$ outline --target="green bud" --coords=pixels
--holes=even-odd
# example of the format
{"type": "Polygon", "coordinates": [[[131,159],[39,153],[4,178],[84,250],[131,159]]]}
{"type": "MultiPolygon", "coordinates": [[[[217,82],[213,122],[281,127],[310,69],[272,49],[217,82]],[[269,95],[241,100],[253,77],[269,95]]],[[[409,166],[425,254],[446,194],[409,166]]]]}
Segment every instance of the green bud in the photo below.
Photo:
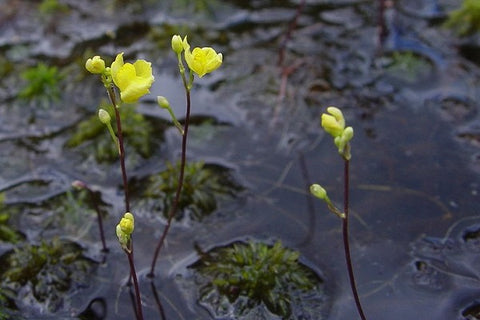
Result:
{"type": "Polygon", "coordinates": [[[174,35],[172,38],[171,43],[172,48],[175,53],[180,54],[184,49],[182,38],[178,35],[174,35]]]}
{"type": "Polygon", "coordinates": [[[160,107],[164,109],[168,109],[170,108],[169,101],[163,96],[157,96],[157,102],[160,107]]]}
{"type": "Polygon", "coordinates": [[[98,112],[98,116],[101,122],[105,124],[109,124],[111,120],[111,116],[110,115],[106,110],[101,108],[98,112]]]}
{"type": "Polygon", "coordinates": [[[321,186],[318,184],[313,184],[310,186],[310,190],[311,194],[320,199],[325,200],[327,199],[327,193],[325,189],[321,186]]]}

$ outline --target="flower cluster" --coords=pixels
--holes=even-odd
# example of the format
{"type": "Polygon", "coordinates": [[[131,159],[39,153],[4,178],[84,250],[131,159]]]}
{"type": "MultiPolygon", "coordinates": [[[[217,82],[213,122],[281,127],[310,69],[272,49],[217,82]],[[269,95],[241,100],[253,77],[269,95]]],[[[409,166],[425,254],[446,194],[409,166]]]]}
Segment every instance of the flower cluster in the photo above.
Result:
{"type": "Polygon", "coordinates": [[[217,53],[213,48],[209,47],[195,47],[192,52],[190,49],[190,45],[187,40],[187,36],[182,40],[179,35],[172,36],[172,47],[173,51],[180,55],[184,51],[185,60],[187,64],[191,71],[197,74],[200,78],[207,74],[212,72],[220,67],[223,61],[223,57],[221,53],[217,53]]]}
{"type": "Polygon", "coordinates": [[[351,156],[350,151],[349,142],[353,137],[354,132],[352,127],[345,127],[345,120],[343,114],[340,109],[331,106],[327,108],[327,113],[322,114],[321,119],[321,125],[327,133],[328,133],[334,138],[334,142],[338,149],[338,151],[346,160],[350,160],[351,156]]]}
{"type": "Polygon", "coordinates": [[[133,103],[143,96],[149,93],[149,90],[154,80],[152,73],[151,63],[144,60],[138,60],[132,64],[133,63],[124,63],[123,52],[117,55],[115,60],[110,67],[106,67],[103,59],[99,56],[95,56],[87,60],[85,66],[88,71],[93,74],[99,74],[103,76],[102,78],[105,85],[109,86],[113,80],[113,83],[117,86],[120,91],[121,100],[126,103],[133,103]]]}

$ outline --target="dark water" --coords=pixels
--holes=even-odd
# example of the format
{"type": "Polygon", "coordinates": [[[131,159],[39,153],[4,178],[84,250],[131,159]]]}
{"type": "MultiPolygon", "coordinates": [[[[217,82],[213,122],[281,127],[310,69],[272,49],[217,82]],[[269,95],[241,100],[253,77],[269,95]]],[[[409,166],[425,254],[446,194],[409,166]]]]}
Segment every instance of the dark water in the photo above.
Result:
{"type": "Polygon", "coordinates": [[[149,151],[143,154],[132,146],[127,151],[129,176],[135,189],[131,208],[136,215],[135,252],[146,319],[160,318],[155,296],[161,301],[167,319],[212,319],[211,315],[197,303],[198,295],[188,266],[199,260],[194,244],[206,250],[238,240],[281,241],[286,246],[301,252],[301,261],[324,278],[326,294],[325,320],[357,318],[344,263],[340,221],[319,202],[312,202],[306,191],[309,183],[318,182],[326,186],[333,201],[341,203],[342,163],[330,139],[321,132],[319,116],[329,104],[343,108],[348,124],[354,126],[351,169],[351,245],[359,292],[368,319],[474,319],[470,308],[480,303],[479,254],[480,125],[478,111],[480,73],[475,55],[462,55],[461,47],[479,51],[476,38],[459,39],[441,24],[447,12],[458,5],[458,1],[400,1],[385,14],[388,33],[381,53],[377,37],[378,27],[377,4],[373,1],[307,1],[288,38],[289,25],[296,14],[301,1],[136,1],[61,1],[62,8],[51,11],[39,9],[40,2],[8,0],[0,4],[0,185],[10,217],[9,226],[22,234],[18,244],[0,242],[1,255],[26,243],[35,244],[58,237],[77,243],[84,248],[84,255],[96,261],[94,271],[80,284],[66,291],[62,303],[53,312],[23,289],[18,292],[16,317],[31,319],[75,319],[83,311],[87,319],[133,319],[133,311],[128,286],[128,263],[113,233],[124,206],[118,162],[100,161],[94,150],[102,141],[98,137],[73,148],[65,145],[78,130],[78,124],[94,115],[105,94],[99,80],[83,71],[84,60],[96,54],[111,58],[123,50],[127,59],[144,58],[153,62],[155,81],[151,93],[136,106],[153,130],[147,132],[149,151]],[[174,33],[187,34],[193,46],[212,46],[224,55],[224,63],[218,71],[197,81],[193,91],[193,124],[189,138],[188,159],[227,169],[244,190],[220,203],[214,212],[200,220],[184,219],[175,223],[157,265],[157,275],[152,283],[147,277],[152,251],[165,222],[153,203],[142,198],[143,183],[180,157],[180,139],[167,114],[155,105],[155,95],[165,95],[180,118],[184,111],[184,97],[169,39],[174,33]],[[26,82],[19,73],[40,62],[58,67],[62,75],[59,99],[24,99],[17,97],[26,82]],[[92,206],[76,200],[70,182],[79,179],[88,183],[101,199],[110,253],[102,255],[92,206]]]}

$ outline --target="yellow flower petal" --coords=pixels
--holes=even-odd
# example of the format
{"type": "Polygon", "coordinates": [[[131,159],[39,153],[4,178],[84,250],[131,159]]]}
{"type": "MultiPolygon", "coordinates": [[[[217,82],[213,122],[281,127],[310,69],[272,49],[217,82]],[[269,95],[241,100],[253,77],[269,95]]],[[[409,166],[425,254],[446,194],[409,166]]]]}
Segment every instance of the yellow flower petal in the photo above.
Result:
{"type": "Polygon", "coordinates": [[[116,86],[119,88],[122,101],[129,103],[135,102],[144,95],[149,93],[149,90],[154,80],[152,73],[151,63],[144,60],[137,60],[134,64],[128,63],[124,63],[123,58],[123,53],[119,53],[112,64],[111,69],[112,78],[116,86]]]}

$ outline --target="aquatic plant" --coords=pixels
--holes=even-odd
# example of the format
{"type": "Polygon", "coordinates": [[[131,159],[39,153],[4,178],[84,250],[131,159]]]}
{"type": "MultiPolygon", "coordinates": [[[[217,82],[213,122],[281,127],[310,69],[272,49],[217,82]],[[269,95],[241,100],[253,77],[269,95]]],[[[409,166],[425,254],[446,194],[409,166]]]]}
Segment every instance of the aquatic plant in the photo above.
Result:
{"type": "Polygon", "coordinates": [[[451,12],[448,18],[445,23],[445,26],[454,30],[458,35],[463,36],[473,34],[480,31],[480,1],[476,0],[464,0],[460,8],[451,12]]]}
{"type": "MultiPolygon", "coordinates": [[[[186,164],[185,168],[183,189],[179,199],[178,208],[180,214],[175,215],[175,219],[180,219],[186,213],[190,214],[192,219],[199,220],[208,215],[216,209],[219,201],[222,197],[231,196],[242,189],[240,185],[236,184],[230,176],[228,170],[217,166],[210,166],[206,165],[202,162],[192,162],[186,164]]],[[[173,165],[167,162],[167,168],[158,174],[151,177],[150,182],[145,192],[146,197],[162,199],[162,203],[159,207],[165,217],[173,204],[175,191],[178,187],[178,177],[180,170],[180,163],[173,165]]]]}
{"type": "Polygon", "coordinates": [[[358,294],[355,280],[350,250],[349,237],[349,166],[351,158],[351,151],[350,142],[353,137],[354,132],[352,127],[346,127],[345,119],[341,110],[335,107],[327,107],[327,113],[322,113],[321,120],[321,125],[325,131],[333,137],[334,143],[338,150],[338,152],[344,161],[344,204],[343,211],[337,208],[329,198],[325,189],[320,184],[313,184],[310,188],[311,193],[318,198],[325,201],[329,210],[336,215],[342,220],[342,230],[345,256],[350,283],[352,292],[358,312],[362,320],[366,319],[358,294]]]}
{"type": "Polygon", "coordinates": [[[186,35],[183,39],[178,35],[174,35],[171,40],[171,46],[177,57],[179,71],[185,91],[186,99],[186,111],[183,129],[179,124],[169,104],[167,99],[162,96],[158,98],[159,107],[167,109],[182,136],[181,158],[179,170],[178,181],[174,199],[167,215],[167,223],[160,237],[154,252],[149,274],[150,278],[154,276],[155,266],[161,249],[163,245],[179,206],[184,181],[186,161],[187,141],[191,109],[191,99],[190,92],[193,85],[194,75],[201,77],[219,68],[223,61],[223,57],[221,53],[217,53],[213,48],[207,47],[200,48],[196,47],[191,51],[186,35]],[[188,80],[185,73],[185,68],[182,57],[183,52],[184,58],[189,70],[188,80]]]}
{"type": "Polygon", "coordinates": [[[292,312],[292,306],[294,298],[294,292],[312,293],[319,289],[322,281],[313,271],[299,262],[299,252],[283,247],[280,241],[275,242],[274,246],[259,242],[250,241],[246,242],[238,242],[224,247],[216,248],[206,253],[200,252],[201,259],[190,267],[196,271],[198,279],[195,281],[200,284],[200,299],[203,303],[210,304],[212,300],[219,305],[211,307],[222,310],[222,300],[227,299],[229,304],[236,305],[235,312],[241,313],[235,316],[240,316],[259,305],[263,303],[269,311],[287,320],[292,312]],[[211,300],[213,294],[216,298],[211,300]]]}
{"type": "Polygon", "coordinates": [[[48,106],[48,104],[59,99],[60,95],[60,87],[59,87],[62,77],[57,67],[54,66],[50,67],[43,63],[39,63],[39,64],[26,70],[21,73],[21,77],[26,83],[20,91],[18,95],[21,98],[31,101],[39,101],[44,106],[48,106]]]}
{"type": "Polygon", "coordinates": [[[105,61],[99,56],[95,56],[86,60],[85,66],[86,70],[93,74],[99,74],[103,84],[107,90],[107,94],[110,101],[113,115],[116,125],[116,132],[114,132],[110,123],[112,116],[104,109],[97,115],[102,126],[106,126],[113,141],[114,148],[119,157],[123,184],[125,208],[126,213],[117,227],[116,231],[123,249],[127,256],[130,268],[130,277],[133,278],[134,283],[136,307],[135,312],[137,319],[143,320],[143,314],[140,293],[133,258],[133,242],[130,235],[133,230],[133,216],[130,212],[130,204],[128,188],[128,182],[125,159],[124,131],[122,128],[122,118],[119,110],[121,107],[117,102],[115,88],[119,89],[121,101],[128,103],[135,103],[143,96],[148,93],[154,79],[152,72],[151,63],[144,60],[138,60],[132,64],[123,62],[123,52],[118,54],[110,67],[106,67],[105,61]],[[131,229],[130,233],[120,227],[131,217],[131,229]]]}
{"type": "Polygon", "coordinates": [[[39,244],[27,244],[16,248],[0,257],[0,265],[2,265],[0,272],[0,287],[2,291],[22,292],[23,295],[31,295],[38,303],[51,312],[54,312],[65,303],[66,293],[79,287],[87,285],[88,281],[88,277],[95,267],[95,262],[81,254],[83,250],[77,243],[56,238],[49,241],[43,241],[39,244]],[[19,291],[19,287],[24,288],[19,291]]]}

